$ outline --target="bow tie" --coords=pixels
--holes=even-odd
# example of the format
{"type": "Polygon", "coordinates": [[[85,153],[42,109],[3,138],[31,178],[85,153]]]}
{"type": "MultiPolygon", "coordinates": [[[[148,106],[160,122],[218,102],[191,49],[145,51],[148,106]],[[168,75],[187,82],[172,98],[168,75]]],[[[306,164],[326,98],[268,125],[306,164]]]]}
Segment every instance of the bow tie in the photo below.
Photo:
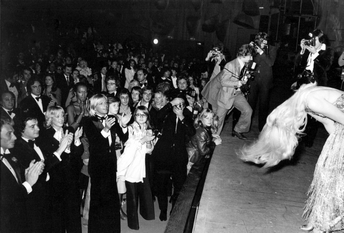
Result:
{"type": "Polygon", "coordinates": [[[103,117],[97,115],[97,117],[102,123],[105,119],[106,121],[107,116],[103,116],[103,117]]]}
{"type": "Polygon", "coordinates": [[[7,111],[8,115],[10,115],[11,116],[13,112],[14,111],[7,111]]]}
{"type": "Polygon", "coordinates": [[[35,98],[38,102],[41,98],[40,95],[39,97],[35,97],[35,98]]]}
{"type": "Polygon", "coordinates": [[[11,83],[9,87],[15,87],[15,84],[13,83],[11,83]]]}
{"type": "Polygon", "coordinates": [[[4,153],[6,154],[1,154],[0,161],[4,160],[3,159],[3,158],[7,158],[5,159],[10,160],[12,157],[13,156],[9,153],[4,153]]]}
{"type": "Polygon", "coordinates": [[[30,146],[33,150],[35,142],[32,140],[28,140],[29,147],[30,146]]]}

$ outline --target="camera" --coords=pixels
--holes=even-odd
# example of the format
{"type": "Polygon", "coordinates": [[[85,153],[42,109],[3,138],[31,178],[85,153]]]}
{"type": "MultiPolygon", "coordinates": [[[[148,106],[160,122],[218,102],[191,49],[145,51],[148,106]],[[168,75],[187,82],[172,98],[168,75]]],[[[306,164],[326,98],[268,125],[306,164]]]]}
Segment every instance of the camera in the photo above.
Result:
{"type": "Polygon", "coordinates": [[[304,41],[304,45],[309,46],[315,46],[315,40],[313,37],[312,39],[306,40],[304,41]]]}
{"type": "Polygon", "coordinates": [[[255,49],[261,48],[260,47],[256,42],[252,41],[249,43],[250,45],[251,46],[255,49]]]}

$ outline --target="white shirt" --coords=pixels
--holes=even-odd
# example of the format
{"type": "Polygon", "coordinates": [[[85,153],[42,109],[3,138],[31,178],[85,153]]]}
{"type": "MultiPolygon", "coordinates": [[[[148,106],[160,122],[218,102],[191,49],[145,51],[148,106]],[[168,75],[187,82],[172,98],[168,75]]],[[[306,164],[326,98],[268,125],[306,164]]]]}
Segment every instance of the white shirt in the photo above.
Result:
{"type": "Polygon", "coordinates": [[[15,87],[17,86],[10,87],[11,83],[10,81],[9,83],[9,81],[5,79],[5,82],[9,91],[10,91],[14,94],[15,98],[16,108],[17,106],[19,93],[17,88],[15,87]]]}
{"type": "Polygon", "coordinates": [[[313,72],[314,68],[314,61],[319,55],[319,51],[324,50],[326,50],[326,44],[322,44],[320,48],[316,52],[316,53],[312,54],[314,53],[309,53],[308,60],[307,58],[307,63],[306,70],[308,70],[312,72],[313,72]]]}
{"type": "Polygon", "coordinates": [[[34,98],[38,105],[43,114],[44,114],[43,107],[42,99],[40,98],[38,101],[36,98],[41,96],[37,96],[31,93],[31,96],[34,98]]]}
{"type": "MultiPolygon", "coordinates": [[[[2,160],[1,160],[3,164],[7,167],[12,174],[18,183],[18,179],[15,172],[13,168],[6,158],[2,158],[2,160]]],[[[28,194],[32,192],[32,188],[30,184],[26,181],[21,184],[25,187],[25,188],[28,194]]],[[[1,154],[8,154],[10,153],[8,149],[6,150],[4,150],[1,146],[1,154]]]]}

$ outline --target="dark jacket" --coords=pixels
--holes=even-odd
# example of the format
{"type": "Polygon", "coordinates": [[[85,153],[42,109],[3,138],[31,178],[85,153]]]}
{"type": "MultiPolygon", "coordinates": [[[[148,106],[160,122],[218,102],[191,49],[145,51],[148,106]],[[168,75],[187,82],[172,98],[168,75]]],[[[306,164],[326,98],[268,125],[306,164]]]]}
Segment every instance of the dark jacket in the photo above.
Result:
{"type": "Polygon", "coordinates": [[[157,170],[166,170],[170,171],[173,170],[174,166],[185,166],[185,170],[188,161],[188,157],[186,149],[186,144],[191,137],[195,134],[195,128],[194,130],[192,119],[187,116],[182,121],[178,120],[177,131],[176,130],[176,119],[177,117],[173,111],[169,113],[169,114],[165,120],[162,130],[162,134],[155,147],[152,153],[152,156],[157,170]]]}
{"type": "Polygon", "coordinates": [[[188,143],[186,147],[188,152],[189,160],[189,161],[193,163],[197,163],[203,157],[212,153],[215,147],[215,143],[212,140],[212,135],[210,129],[202,126],[199,126],[196,130],[195,134],[188,143]]]}

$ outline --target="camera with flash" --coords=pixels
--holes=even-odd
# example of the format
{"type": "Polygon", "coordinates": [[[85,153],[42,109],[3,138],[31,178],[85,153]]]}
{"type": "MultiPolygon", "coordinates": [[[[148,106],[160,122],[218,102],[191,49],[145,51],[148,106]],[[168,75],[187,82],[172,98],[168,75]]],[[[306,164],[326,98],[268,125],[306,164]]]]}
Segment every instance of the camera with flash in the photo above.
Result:
{"type": "Polygon", "coordinates": [[[315,36],[311,33],[307,34],[309,35],[310,39],[304,41],[304,45],[309,46],[315,46],[315,36]]]}

